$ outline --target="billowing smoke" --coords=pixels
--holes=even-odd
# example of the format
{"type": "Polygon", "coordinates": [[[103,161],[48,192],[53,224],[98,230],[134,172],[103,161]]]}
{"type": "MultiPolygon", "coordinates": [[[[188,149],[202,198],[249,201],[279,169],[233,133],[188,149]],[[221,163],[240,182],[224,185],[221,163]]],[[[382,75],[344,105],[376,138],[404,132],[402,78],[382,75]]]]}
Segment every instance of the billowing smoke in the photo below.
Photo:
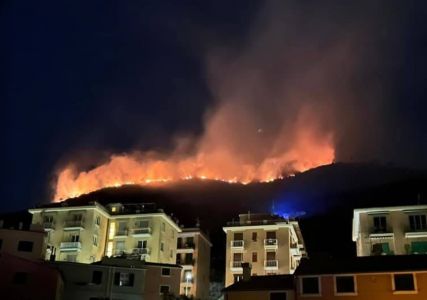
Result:
{"type": "Polygon", "coordinates": [[[382,109],[384,94],[379,97],[378,80],[374,75],[381,46],[376,41],[379,34],[376,29],[377,21],[372,11],[355,10],[351,7],[342,7],[338,10],[321,4],[314,4],[310,11],[303,11],[297,2],[285,4],[281,1],[272,1],[258,13],[246,38],[234,44],[209,47],[206,58],[208,84],[216,104],[206,110],[203,134],[197,138],[177,138],[177,144],[173,152],[163,153],[134,151],[130,153],[114,155],[105,163],[86,171],[75,170],[72,163],[59,172],[55,195],[56,200],[79,195],[105,187],[132,183],[143,184],[193,178],[222,180],[232,182],[270,181],[296,172],[331,163],[338,157],[348,159],[348,151],[340,156],[341,150],[359,143],[360,130],[364,126],[370,127],[366,134],[373,135],[381,131],[381,117],[377,112],[382,109]],[[371,66],[370,72],[366,72],[366,66],[371,66]]]}

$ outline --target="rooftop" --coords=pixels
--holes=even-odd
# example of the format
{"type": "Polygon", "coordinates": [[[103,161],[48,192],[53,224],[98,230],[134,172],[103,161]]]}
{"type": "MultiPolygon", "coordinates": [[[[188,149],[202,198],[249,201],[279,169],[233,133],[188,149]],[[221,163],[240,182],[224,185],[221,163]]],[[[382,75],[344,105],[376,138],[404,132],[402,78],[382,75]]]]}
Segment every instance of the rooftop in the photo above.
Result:
{"type": "Polygon", "coordinates": [[[238,282],[231,285],[223,290],[229,292],[238,291],[247,291],[270,290],[294,290],[294,275],[269,275],[267,276],[251,276],[247,282],[242,280],[238,282]]]}

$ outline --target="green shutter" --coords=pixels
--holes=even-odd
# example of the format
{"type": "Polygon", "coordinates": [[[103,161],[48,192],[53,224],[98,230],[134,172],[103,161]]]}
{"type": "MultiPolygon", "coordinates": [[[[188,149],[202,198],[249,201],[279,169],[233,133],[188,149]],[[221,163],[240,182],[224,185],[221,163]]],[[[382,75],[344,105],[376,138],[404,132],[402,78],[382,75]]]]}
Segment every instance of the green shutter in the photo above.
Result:
{"type": "Polygon", "coordinates": [[[423,241],[421,242],[412,242],[411,245],[411,252],[414,253],[427,253],[427,242],[423,241]]]}

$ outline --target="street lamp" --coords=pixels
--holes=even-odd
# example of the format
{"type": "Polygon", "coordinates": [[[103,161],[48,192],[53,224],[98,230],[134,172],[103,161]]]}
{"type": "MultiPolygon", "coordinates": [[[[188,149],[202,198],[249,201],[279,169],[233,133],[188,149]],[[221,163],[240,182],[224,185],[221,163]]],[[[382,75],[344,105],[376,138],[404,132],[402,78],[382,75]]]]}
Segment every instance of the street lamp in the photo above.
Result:
{"type": "Polygon", "coordinates": [[[192,274],[191,272],[187,272],[185,273],[186,285],[185,296],[189,297],[188,296],[189,286],[189,282],[190,282],[192,278],[192,274]]]}

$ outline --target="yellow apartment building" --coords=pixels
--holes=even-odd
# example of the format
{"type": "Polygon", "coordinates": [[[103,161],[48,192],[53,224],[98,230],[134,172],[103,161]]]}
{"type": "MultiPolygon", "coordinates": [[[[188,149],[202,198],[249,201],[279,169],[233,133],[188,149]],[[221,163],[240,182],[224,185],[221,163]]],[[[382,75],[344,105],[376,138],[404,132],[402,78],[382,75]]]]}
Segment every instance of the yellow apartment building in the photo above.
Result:
{"type": "Polygon", "coordinates": [[[306,253],[303,238],[297,221],[292,221],[275,215],[267,214],[252,214],[240,214],[238,221],[229,222],[223,229],[226,234],[226,260],[225,285],[226,287],[242,279],[243,273],[242,263],[251,263],[251,275],[265,275],[292,274],[296,269],[300,260],[306,253]]]}
{"type": "Polygon", "coordinates": [[[28,210],[33,215],[32,226],[42,226],[47,233],[47,249],[46,260],[53,256],[55,260],[85,263],[90,263],[101,260],[103,256],[113,257],[120,256],[161,263],[175,263],[177,235],[181,230],[173,220],[161,210],[156,208],[154,204],[125,204],[117,203],[104,206],[96,202],[92,202],[82,206],[66,206],[66,202],[28,210]]]}
{"type": "Polygon", "coordinates": [[[183,228],[181,233],[178,234],[177,249],[176,263],[182,266],[181,282],[180,287],[180,294],[197,299],[206,300],[209,296],[210,257],[210,249],[212,245],[205,233],[198,228],[183,228]]]}
{"type": "Polygon", "coordinates": [[[357,256],[386,255],[427,254],[427,205],[414,205],[410,206],[382,207],[355,209],[353,216],[353,240],[356,244],[357,256]]]}

